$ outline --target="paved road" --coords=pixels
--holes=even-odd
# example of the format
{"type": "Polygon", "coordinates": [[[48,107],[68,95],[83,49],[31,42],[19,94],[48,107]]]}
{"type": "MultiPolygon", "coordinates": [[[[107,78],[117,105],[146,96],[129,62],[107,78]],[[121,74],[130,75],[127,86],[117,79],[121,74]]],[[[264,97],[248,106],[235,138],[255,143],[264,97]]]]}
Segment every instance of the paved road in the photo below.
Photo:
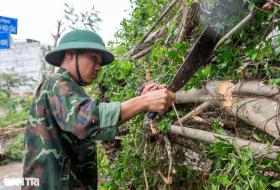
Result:
{"type": "Polygon", "coordinates": [[[17,179],[21,179],[22,175],[22,164],[19,162],[14,162],[6,165],[0,166],[0,190],[20,190],[20,186],[8,186],[4,185],[4,179],[5,179],[7,183],[7,179],[10,180],[17,179]]]}

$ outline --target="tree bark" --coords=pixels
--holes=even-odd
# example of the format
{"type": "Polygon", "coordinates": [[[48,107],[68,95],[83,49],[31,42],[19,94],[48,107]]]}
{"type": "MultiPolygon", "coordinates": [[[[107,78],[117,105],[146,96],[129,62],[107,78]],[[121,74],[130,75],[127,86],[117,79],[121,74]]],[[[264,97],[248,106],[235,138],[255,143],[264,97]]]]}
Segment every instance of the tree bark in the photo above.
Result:
{"type": "Polygon", "coordinates": [[[268,149],[267,149],[265,144],[254,142],[236,137],[232,137],[225,135],[218,134],[210,132],[197,129],[195,129],[187,127],[182,127],[174,125],[172,125],[170,129],[170,133],[180,135],[187,137],[210,143],[216,143],[219,137],[220,138],[227,140],[231,143],[237,146],[238,148],[247,147],[251,149],[255,157],[261,157],[263,156],[267,158],[275,160],[277,156],[277,154],[280,150],[280,147],[276,146],[273,146],[268,149]]]}
{"type": "Polygon", "coordinates": [[[194,28],[197,24],[198,18],[199,8],[199,4],[195,3],[194,2],[188,10],[187,9],[185,6],[185,1],[183,1],[183,13],[182,24],[181,30],[176,41],[178,43],[180,43],[186,40],[186,39],[192,32],[194,28]]]}
{"type": "Polygon", "coordinates": [[[278,87],[266,85],[261,82],[255,82],[257,81],[234,84],[228,81],[210,81],[201,89],[193,89],[185,92],[181,91],[176,93],[176,103],[203,103],[210,100],[213,104],[213,106],[220,107],[224,108],[228,113],[258,128],[276,138],[280,138],[280,126],[279,95],[279,91],[278,87]]]}

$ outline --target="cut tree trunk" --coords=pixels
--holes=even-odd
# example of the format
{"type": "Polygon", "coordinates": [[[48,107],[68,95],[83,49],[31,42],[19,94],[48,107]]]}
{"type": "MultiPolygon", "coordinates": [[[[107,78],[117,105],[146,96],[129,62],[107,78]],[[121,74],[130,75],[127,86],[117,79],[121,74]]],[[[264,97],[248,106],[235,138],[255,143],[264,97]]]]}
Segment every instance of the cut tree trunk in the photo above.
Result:
{"type": "MultiPolygon", "coordinates": [[[[255,81],[242,83],[234,84],[228,81],[210,81],[201,89],[194,89],[187,91],[180,91],[176,93],[176,103],[202,103],[202,104],[208,101],[207,107],[212,106],[221,107],[225,110],[230,114],[242,120],[276,138],[280,138],[280,127],[279,104],[279,89],[274,86],[265,85],[264,83],[255,81]]],[[[194,115],[195,111],[193,111],[185,116],[189,120],[191,115],[194,115]]]]}

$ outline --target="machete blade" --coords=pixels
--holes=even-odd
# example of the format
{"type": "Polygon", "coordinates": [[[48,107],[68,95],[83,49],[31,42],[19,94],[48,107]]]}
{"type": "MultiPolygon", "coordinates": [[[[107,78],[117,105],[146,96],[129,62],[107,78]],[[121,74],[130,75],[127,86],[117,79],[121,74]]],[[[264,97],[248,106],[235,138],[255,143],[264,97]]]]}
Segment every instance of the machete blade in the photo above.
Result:
{"type": "Polygon", "coordinates": [[[211,57],[215,48],[217,44],[220,39],[220,36],[209,26],[207,26],[199,38],[189,54],[177,72],[168,86],[168,89],[173,92],[175,92],[181,89],[193,76],[200,67],[206,65],[211,61],[211,57]]]}

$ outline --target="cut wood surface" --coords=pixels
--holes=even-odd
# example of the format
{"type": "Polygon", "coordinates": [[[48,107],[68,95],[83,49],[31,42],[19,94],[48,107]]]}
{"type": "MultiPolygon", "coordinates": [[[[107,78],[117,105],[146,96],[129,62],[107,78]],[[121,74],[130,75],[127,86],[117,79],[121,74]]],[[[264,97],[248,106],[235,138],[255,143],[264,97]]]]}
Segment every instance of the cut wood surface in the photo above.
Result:
{"type": "MultiPolygon", "coordinates": [[[[180,104],[185,103],[199,103],[203,104],[200,106],[202,109],[207,108],[211,106],[224,108],[223,109],[231,115],[240,119],[259,129],[276,138],[279,138],[280,134],[280,126],[279,103],[278,99],[279,95],[279,89],[274,86],[265,85],[264,83],[255,81],[246,82],[234,84],[229,81],[209,81],[203,88],[199,89],[192,89],[188,91],[180,91],[176,93],[176,103],[180,104]]],[[[181,119],[185,121],[196,115],[197,112],[195,108],[194,110],[181,119]]]]}

